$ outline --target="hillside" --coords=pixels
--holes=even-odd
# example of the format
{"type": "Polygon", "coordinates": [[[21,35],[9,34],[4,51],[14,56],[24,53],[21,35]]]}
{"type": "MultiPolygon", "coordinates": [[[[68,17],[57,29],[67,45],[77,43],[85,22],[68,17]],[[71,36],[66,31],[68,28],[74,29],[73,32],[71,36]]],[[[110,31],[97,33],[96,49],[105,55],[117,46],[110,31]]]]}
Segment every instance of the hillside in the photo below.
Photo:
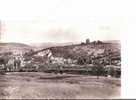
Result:
{"type": "Polygon", "coordinates": [[[22,43],[17,43],[11,42],[9,43],[0,43],[0,47],[6,47],[4,46],[13,47],[31,47],[27,45],[22,43]]]}
{"type": "Polygon", "coordinates": [[[120,55],[120,51],[121,47],[120,48],[120,43],[112,43],[114,42],[110,43],[105,42],[101,43],[96,43],[92,42],[89,44],[82,44],[84,45],[80,44],[76,45],[63,46],[59,46],[50,48],[50,49],[52,52],[53,56],[58,57],[62,57],[68,59],[66,58],[77,59],[79,57],[83,57],[87,56],[86,57],[88,56],[101,54],[108,53],[108,50],[111,50],[111,52],[116,53],[119,55],[120,55]]]}
{"type": "Polygon", "coordinates": [[[32,49],[32,47],[28,45],[21,43],[15,43],[9,42],[11,43],[0,43],[0,52],[6,52],[15,50],[22,51],[26,51],[32,49]]]}
{"type": "MultiPolygon", "coordinates": [[[[65,64],[70,63],[83,65],[86,64],[91,64],[95,62],[96,61],[102,62],[106,64],[107,65],[111,64],[115,65],[120,66],[121,58],[121,47],[119,42],[111,42],[113,43],[98,41],[94,41],[87,44],[86,43],[82,44],[76,44],[65,46],[61,46],[51,47],[35,51],[27,54],[26,57],[28,56],[33,58],[33,54],[34,55],[38,57],[38,62],[42,63],[42,62],[46,61],[46,63],[61,63],[65,64]]],[[[35,60],[35,57],[34,58],[35,60]]]]}
{"type": "Polygon", "coordinates": [[[36,49],[40,49],[53,47],[60,46],[65,46],[75,44],[73,42],[61,43],[50,42],[44,43],[45,42],[41,43],[30,43],[29,45],[35,48],[36,49]]]}

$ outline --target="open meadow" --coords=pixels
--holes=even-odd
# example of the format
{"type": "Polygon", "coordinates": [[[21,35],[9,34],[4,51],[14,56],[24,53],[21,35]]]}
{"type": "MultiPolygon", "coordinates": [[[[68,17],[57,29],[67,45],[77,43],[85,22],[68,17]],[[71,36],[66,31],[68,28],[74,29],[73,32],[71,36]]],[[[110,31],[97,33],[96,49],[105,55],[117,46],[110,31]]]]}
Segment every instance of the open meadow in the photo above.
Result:
{"type": "Polygon", "coordinates": [[[120,89],[121,87],[120,78],[106,77],[100,77],[98,80],[96,76],[83,75],[71,74],[56,74],[52,73],[34,72],[8,72],[10,73],[1,74],[0,77],[0,98],[3,99],[48,99],[79,99],[83,98],[85,99],[94,98],[98,99],[99,98],[120,98],[120,89]]]}

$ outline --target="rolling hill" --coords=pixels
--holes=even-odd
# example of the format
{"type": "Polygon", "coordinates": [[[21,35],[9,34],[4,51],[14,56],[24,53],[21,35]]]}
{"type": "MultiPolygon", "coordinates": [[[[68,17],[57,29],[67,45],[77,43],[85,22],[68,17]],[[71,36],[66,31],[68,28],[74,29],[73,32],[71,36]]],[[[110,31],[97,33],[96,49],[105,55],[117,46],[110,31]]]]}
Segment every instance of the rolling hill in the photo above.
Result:
{"type": "Polygon", "coordinates": [[[27,45],[22,43],[16,43],[12,42],[6,43],[2,42],[1,44],[0,42],[0,47],[6,47],[4,46],[8,47],[6,46],[11,47],[31,47],[27,45]]]}
{"type": "Polygon", "coordinates": [[[77,59],[80,55],[81,57],[86,56],[91,56],[93,53],[93,55],[102,54],[107,52],[107,54],[109,49],[110,50],[112,51],[110,52],[117,53],[120,55],[120,48],[121,50],[120,44],[116,42],[116,43],[111,42],[113,43],[108,42],[96,43],[94,45],[94,42],[89,43],[91,44],[82,44],[84,45],[80,44],[75,45],[63,46],[59,46],[50,48],[50,51],[51,49],[53,55],[57,57],[62,57],[66,58],[77,59]],[[106,49],[107,51],[105,51],[106,49]]]}
{"type": "Polygon", "coordinates": [[[30,43],[29,45],[35,48],[35,49],[38,48],[36,49],[41,49],[53,47],[60,46],[65,46],[74,44],[78,44],[77,43],[69,42],[65,43],[61,43],[49,42],[45,43],[47,42],[43,43],[45,42],[41,43],[30,43]]]}
{"type": "Polygon", "coordinates": [[[15,50],[22,51],[27,51],[31,49],[32,49],[32,47],[28,45],[21,43],[15,43],[11,42],[9,43],[0,43],[0,52],[6,52],[15,50]]]}
{"type": "Polygon", "coordinates": [[[63,46],[57,46],[46,48],[39,50],[36,51],[32,54],[35,54],[43,52],[43,54],[46,50],[50,50],[52,54],[53,57],[58,57],[66,59],[70,59],[69,58],[74,60],[75,58],[75,60],[79,58],[80,57],[84,58],[85,57],[98,56],[109,55],[117,57],[121,58],[120,57],[121,54],[120,53],[121,49],[120,42],[114,42],[116,41],[112,42],[114,41],[111,42],[107,41],[109,42],[105,41],[107,42],[103,41],[104,42],[98,41],[94,41],[88,44],[75,44],[63,46]]]}

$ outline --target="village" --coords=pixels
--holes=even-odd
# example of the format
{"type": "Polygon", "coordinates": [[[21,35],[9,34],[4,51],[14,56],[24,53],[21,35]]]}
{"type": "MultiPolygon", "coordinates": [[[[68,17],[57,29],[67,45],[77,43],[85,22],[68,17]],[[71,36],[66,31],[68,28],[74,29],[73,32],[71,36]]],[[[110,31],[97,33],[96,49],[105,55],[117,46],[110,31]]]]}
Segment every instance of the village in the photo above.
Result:
{"type": "Polygon", "coordinates": [[[120,77],[121,73],[121,62],[120,55],[117,51],[113,52],[113,50],[109,49],[111,47],[108,47],[108,49],[104,47],[103,43],[100,41],[95,41],[90,43],[90,39],[86,39],[86,43],[83,43],[82,41],[81,45],[78,45],[70,50],[77,53],[72,54],[72,56],[63,50],[64,54],[60,53],[59,53],[61,49],[67,48],[71,48],[71,46],[58,47],[48,48],[41,50],[35,51],[31,49],[32,50],[23,51],[19,48],[20,49],[17,48],[6,50],[10,52],[5,52],[0,54],[0,61],[1,65],[0,69],[4,71],[11,72],[17,71],[22,72],[32,72],[32,71],[36,72],[40,71],[45,72],[51,72],[64,73],[62,72],[69,73],[80,73],[84,74],[97,75],[97,66],[99,66],[100,67],[102,71],[100,75],[105,76],[107,76],[120,77]],[[70,57],[65,57],[66,54],[66,56],[68,55],[70,57]],[[58,52],[54,51],[58,49],[58,52]],[[84,53],[81,52],[84,51],[84,53]],[[74,54],[74,58],[73,56],[74,54]]]}

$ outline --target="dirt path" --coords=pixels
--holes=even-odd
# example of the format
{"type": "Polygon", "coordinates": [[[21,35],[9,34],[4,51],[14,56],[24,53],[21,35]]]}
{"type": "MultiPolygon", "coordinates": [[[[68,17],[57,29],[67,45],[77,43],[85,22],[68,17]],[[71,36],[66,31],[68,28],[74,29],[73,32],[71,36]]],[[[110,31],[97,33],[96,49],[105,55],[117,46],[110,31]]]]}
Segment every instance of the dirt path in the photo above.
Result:
{"type": "Polygon", "coordinates": [[[64,75],[58,75],[50,73],[29,72],[22,72],[20,73],[16,72],[12,73],[8,73],[5,75],[0,75],[0,98],[7,99],[26,99],[24,98],[31,99],[38,99],[42,98],[51,99],[49,98],[57,99],[61,98],[62,99],[67,98],[71,99],[88,98],[120,98],[120,79],[113,78],[109,78],[101,77],[100,79],[96,79],[96,77],[95,76],[75,75],[66,74],[64,75]]]}

